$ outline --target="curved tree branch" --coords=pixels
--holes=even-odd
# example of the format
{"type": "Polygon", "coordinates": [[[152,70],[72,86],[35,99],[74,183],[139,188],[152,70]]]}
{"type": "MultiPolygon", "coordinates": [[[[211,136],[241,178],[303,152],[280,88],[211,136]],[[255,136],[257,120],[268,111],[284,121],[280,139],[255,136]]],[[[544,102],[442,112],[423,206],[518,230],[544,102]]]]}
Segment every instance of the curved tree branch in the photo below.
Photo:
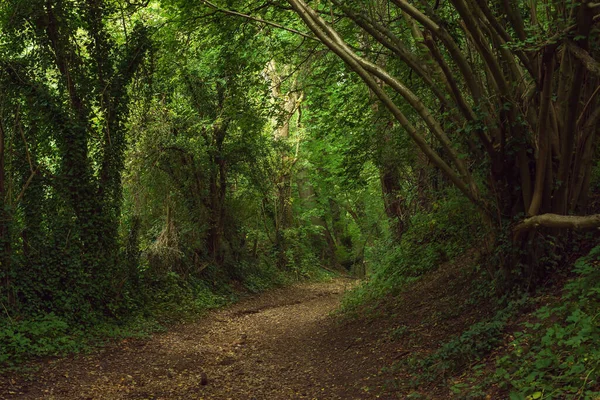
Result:
{"type": "Polygon", "coordinates": [[[353,70],[357,73],[400,123],[432,163],[442,170],[449,179],[475,204],[479,206],[485,211],[485,207],[481,202],[478,192],[461,178],[429,145],[423,136],[419,134],[415,128],[382,88],[377,83],[373,77],[356,58],[356,55],[348,54],[348,48],[340,45],[336,39],[331,36],[331,30],[328,31],[314,19],[314,15],[310,13],[310,9],[303,0],[287,0],[298,14],[319,39],[336,54],[353,70]]]}
{"type": "Polygon", "coordinates": [[[577,216],[553,214],[548,213],[528,218],[519,223],[514,229],[515,234],[518,235],[527,231],[541,227],[564,229],[575,229],[579,230],[588,229],[600,229],[600,214],[589,215],[585,216],[577,216]]]}
{"type": "Polygon", "coordinates": [[[475,183],[463,160],[461,160],[457,152],[453,147],[448,137],[437,120],[432,115],[429,110],[418,97],[407,87],[401,82],[374,63],[368,61],[354,53],[336,31],[332,28],[311,8],[306,5],[303,1],[299,1],[298,4],[317,27],[328,36],[330,40],[343,51],[345,55],[353,58],[364,70],[380,79],[390,86],[392,89],[403,97],[419,115],[434,135],[440,142],[459,172],[470,187],[473,193],[478,192],[475,183]]]}

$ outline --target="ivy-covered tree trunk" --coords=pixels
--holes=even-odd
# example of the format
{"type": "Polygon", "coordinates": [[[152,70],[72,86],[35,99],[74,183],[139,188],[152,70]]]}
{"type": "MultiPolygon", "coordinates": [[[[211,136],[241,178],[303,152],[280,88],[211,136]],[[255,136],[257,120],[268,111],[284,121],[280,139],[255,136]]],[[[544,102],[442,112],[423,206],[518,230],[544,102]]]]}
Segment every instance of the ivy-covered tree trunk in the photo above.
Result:
{"type": "Polygon", "coordinates": [[[224,259],[222,244],[225,228],[225,202],[227,191],[227,162],[223,153],[223,142],[226,135],[227,123],[223,126],[217,126],[213,127],[213,142],[215,147],[212,152],[211,161],[211,171],[209,179],[209,212],[210,224],[207,235],[207,245],[209,256],[217,265],[223,265],[224,259]]]}
{"type": "Polygon", "coordinates": [[[384,209],[389,221],[391,235],[395,242],[399,243],[406,229],[409,216],[407,202],[405,198],[407,192],[401,187],[402,179],[400,171],[403,165],[407,165],[408,161],[403,159],[398,153],[398,147],[397,143],[392,136],[390,129],[393,125],[391,121],[384,126],[378,128],[377,162],[380,178],[384,209]]]}
{"type": "Polygon", "coordinates": [[[284,231],[292,226],[292,171],[297,159],[291,155],[289,149],[290,127],[293,116],[297,111],[302,98],[302,92],[297,86],[297,77],[292,83],[290,87],[286,90],[282,88],[284,72],[279,71],[275,61],[271,60],[266,68],[270,80],[273,99],[281,104],[281,114],[274,132],[275,140],[281,144],[283,150],[279,156],[279,174],[275,181],[276,188],[275,209],[275,244],[278,254],[278,265],[283,268],[287,263],[286,254],[287,245],[284,231]]]}
{"type": "Polygon", "coordinates": [[[126,275],[119,262],[118,229],[121,213],[121,178],[125,145],[123,121],[128,111],[128,86],[147,52],[149,42],[141,25],[132,30],[123,44],[119,44],[107,19],[115,12],[112,5],[101,0],[59,2],[35,0],[10,2],[2,5],[3,45],[0,63],[3,90],[10,90],[15,100],[13,110],[2,110],[3,117],[10,115],[14,129],[12,145],[16,154],[11,173],[18,189],[10,197],[19,217],[19,240],[15,242],[14,275],[18,281],[18,295],[27,305],[45,307],[44,300],[54,295],[58,300],[51,303],[57,312],[72,311],[73,303],[82,317],[90,310],[109,312],[122,276],[126,275]]]}

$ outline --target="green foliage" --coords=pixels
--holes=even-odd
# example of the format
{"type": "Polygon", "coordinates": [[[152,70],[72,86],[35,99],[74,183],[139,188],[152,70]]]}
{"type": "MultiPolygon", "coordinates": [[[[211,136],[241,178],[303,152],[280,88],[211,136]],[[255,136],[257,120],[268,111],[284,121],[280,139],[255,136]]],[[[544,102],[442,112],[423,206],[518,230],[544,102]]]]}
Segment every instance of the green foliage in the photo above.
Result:
{"type": "Polygon", "coordinates": [[[221,306],[231,301],[232,291],[224,284],[219,288],[210,288],[204,281],[193,279],[184,280],[178,273],[169,272],[164,275],[149,275],[143,278],[142,285],[144,289],[143,298],[144,304],[140,311],[152,318],[167,324],[191,318],[200,314],[205,310],[221,306]]]}
{"type": "MultiPolygon", "coordinates": [[[[242,19],[224,20],[220,13],[205,15],[202,7],[171,1],[122,6],[110,1],[87,2],[75,0],[46,4],[40,1],[11,0],[0,4],[0,90],[0,122],[2,130],[2,212],[0,216],[0,300],[6,314],[1,319],[0,362],[16,362],[28,357],[57,354],[74,350],[86,342],[80,336],[114,337],[144,331],[145,322],[172,323],[235,300],[239,291],[257,292],[296,280],[323,278],[319,230],[311,228],[310,217],[282,229],[276,225],[280,160],[291,155],[301,132],[293,126],[290,141],[275,140],[274,133],[283,120],[299,118],[285,114],[281,99],[274,98],[264,67],[272,60],[283,63],[282,71],[294,74],[288,54],[301,57],[298,37],[268,31],[242,19]],[[202,18],[187,20],[188,14],[202,14],[202,18]],[[284,239],[283,245],[272,240],[277,234],[284,239]],[[280,253],[287,263],[278,264],[280,253]]],[[[281,83],[282,94],[293,89],[288,75],[281,83]]],[[[343,215],[335,223],[336,230],[345,230],[343,215]]],[[[282,12],[264,9],[271,17],[282,12]]]]}
{"type": "Polygon", "coordinates": [[[0,370],[4,366],[12,366],[28,357],[35,356],[54,356],[80,350],[82,347],[81,341],[76,339],[75,334],[67,322],[51,312],[35,319],[19,321],[4,321],[0,328],[0,370]]]}
{"type": "Polygon", "coordinates": [[[284,231],[284,240],[286,244],[285,255],[286,264],[285,268],[293,274],[299,280],[311,279],[320,275],[320,271],[318,267],[321,265],[321,261],[315,253],[315,249],[311,242],[311,238],[319,234],[318,229],[309,225],[303,225],[297,228],[290,228],[284,231]]]}
{"type": "MultiPolygon", "coordinates": [[[[6,314],[0,317],[0,363],[11,365],[32,356],[50,356],[80,349],[100,338],[145,334],[167,323],[187,319],[235,300],[241,291],[257,292],[295,281],[330,277],[322,268],[370,276],[343,304],[347,311],[397,291],[479,243],[482,234],[480,211],[460,194],[412,143],[403,126],[396,122],[357,76],[331,52],[323,52],[319,44],[274,26],[227,15],[193,2],[178,0],[144,2],[8,0],[0,2],[0,126],[2,133],[0,172],[0,302],[6,314]]],[[[347,17],[336,20],[335,29],[360,54],[403,82],[443,129],[452,149],[467,163],[458,175],[491,176],[482,166],[494,164],[494,181],[489,189],[499,190],[498,209],[503,216],[521,208],[514,200],[521,198],[513,157],[519,146],[535,142],[526,129],[520,110],[534,110],[536,96],[496,94],[492,79],[480,79],[483,102],[472,98],[451,61],[445,74],[421,54],[422,46],[396,8],[363,7],[362,2],[349,2],[397,34],[392,44],[406,48],[424,68],[414,71],[358,29],[347,17]],[[433,88],[439,87],[443,96],[433,96],[422,74],[431,74],[433,88]],[[484,150],[473,139],[494,136],[484,150]],[[437,80],[444,75],[458,77],[454,85],[437,80]],[[534,103],[512,104],[508,99],[531,98],[534,103]],[[465,99],[457,113],[451,109],[457,99],[465,99]],[[443,93],[447,86],[462,93],[443,93]]],[[[595,370],[595,352],[582,362],[577,351],[597,341],[592,289],[569,287],[570,292],[589,293],[569,300],[573,309],[551,309],[539,324],[547,329],[533,362],[548,380],[552,362],[564,367],[561,380],[589,370],[590,383],[595,370]],[[565,323],[547,322],[559,315],[565,323]]],[[[511,313],[505,310],[493,319],[473,326],[420,365],[441,375],[480,358],[497,343],[511,313]]],[[[218,4],[299,30],[307,29],[287,7],[253,6],[240,0],[228,0],[218,4]]],[[[468,48],[460,17],[450,2],[433,9],[443,16],[447,37],[456,39],[458,48],[468,48]]],[[[530,383],[515,369],[507,372],[514,379],[516,392],[547,393],[549,387],[538,373],[530,383]]],[[[526,39],[506,43],[506,51],[546,49],[545,35],[527,28],[526,39]]],[[[392,99],[418,132],[427,129],[417,112],[399,98],[392,99]]],[[[424,141],[452,169],[449,149],[428,132],[424,141]]],[[[553,30],[547,9],[539,5],[539,26],[553,30]]],[[[468,57],[475,70],[487,71],[480,56],[468,57]]],[[[536,337],[532,326],[531,331],[515,342],[515,349],[536,337]]],[[[581,281],[593,286],[594,272],[580,270],[581,281]]],[[[591,188],[599,189],[599,166],[592,170],[591,188]]],[[[533,146],[529,147],[522,163],[533,166],[533,146]]],[[[390,334],[398,340],[407,332],[400,326],[390,334]]],[[[552,267],[558,260],[548,256],[538,261],[552,267]]],[[[555,244],[542,236],[543,250],[555,244]]],[[[447,58],[446,49],[439,47],[439,57],[447,58]]],[[[319,10],[334,13],[324,2],[319,10]]],[[[532,67],[506,69],[514,73],[532,67]]],[[[509,91],[520,86],[507,81],[509,91]]]]}
{"type": "MultiPolygon", "coordinates": [[[[165,325],[196,318],[207,310],[227,304],[234,299],[232,290],[225,285],[220,288],[210,288],[205,282],[198,280],[190,282],[182,279],[177,274],[171,273],[160,279],[149,276],[143,278],[141,284],[143,306],[130,304],[128,314],[120,320],[108,319],[90,321],[84,324],[49,313],[37,317],[19,320],[5,319],[0,326],[0,369],[13,367],[33,357],[56,356],[82,351],[94,345],[102,344],[107,340],[134,337],[145,337],[154,332],[164,329],[165,325]]],[[[139,293],[136,301],[140,300],[139,293]]]]}
{"type": "Polygon", "coordinates": [[[504,387],[511,392],[511,398],[520,399],[551,399],[555,398],[574,399],[593,399],[599,397],[598,382],[600,367],[600,327],[598,320],[600,305],[600,245],[591,251],[589,255],[578,260],[575,265],[574,272],[577,276],[566,285],[561,300],[555,304],[542,307],[534,313],[535,320],[524,323],[522,332],[515,332],[513,340],[508,344],[509,352],[498,359],[495,379],[504,387]]]}
{"type": "Polygon", "coordinates": [[[259,293],[271,288],[291,283],[294,280],[292,276],[284,273],[276,267],[276,263],[273,257],[270,257],[265,254],[257,264],[245,263],[240,266],[242,279],[245,288],[251,293],[259,293]]]}
{"type": "Polygon", "coordinates": [[[63,356],[70,353],[75,353],[89,350],[93,346],[101,345],[111,340],[117,340],[127,338],[146,338],[152,333],[165,330],[159,319],[139,316],[133,317],[118,323],[114,321],[98,321],[93,325],[71,324],[52,313],[34,318],[16,321],[5,321],[0,328],[0,371],[19,369],[22,363],[34,357],[48,357],[63,356]]]}
{"type": "Polygon", "coordinates": [[[30,316],[51,311],[68,320],[91,321],[104,314],[110,314],[119,298],[117,281],[121,276],[122,266],[118,256],[120,243],[117,230],[121,211],[121,181],[126,133],[124,122],[129,111],[128,89],[152,48],[147,27],[139,23],[131,24],[127,41],[122,41],[123,31],[104,22],[116,13],[115,9],[100,2],[88,5],[78,0],[44,5],[39,2],[12,1],[3,3],[0,10],[3,36],[0,46],[0,86],[7,95],[0,106],[0,123],[3,129],[2,180],[15,190],[8,195],[2,192],[2,207],[8,214],[2,224],[8,224],[13,236],[9,237],[3,232],[3,284],[0,288],[0,298],[11,307],[11,312],[30,316]]]}
{"type": "Polygon", "coordinates": [[[432,354],[422,359],[413,359],[409,362],[413,368],[423,371],[418,379],[435,379],[449,374],[467,366],[475,364],[481,360],[501,343],[506,326],[523,308],[527,301],[527,296],[511,301],[508,305],[500,310],[490,320],[475,323],[462,333],[444,344],[432,354]]]}
{"type": "Polygon", "coordinates": [[[478,218],[471,205],[458,193],[450,192],[446,199],[435,202],[429,212],[423,211],[416,214],[411,218],[408,230],[403,234],[400,244],[395,244],[391,238],[381,239],[366,251],[366,260],[372,272],[368,282],[360,286],[344,299],[343,307],[347,311],[353,310],[361,304],[375,301],[389,294],[395,294],[404,288],[406,284],[439,267],[444,263],[454,258],[474,245],[482,234],[478,218]]]}

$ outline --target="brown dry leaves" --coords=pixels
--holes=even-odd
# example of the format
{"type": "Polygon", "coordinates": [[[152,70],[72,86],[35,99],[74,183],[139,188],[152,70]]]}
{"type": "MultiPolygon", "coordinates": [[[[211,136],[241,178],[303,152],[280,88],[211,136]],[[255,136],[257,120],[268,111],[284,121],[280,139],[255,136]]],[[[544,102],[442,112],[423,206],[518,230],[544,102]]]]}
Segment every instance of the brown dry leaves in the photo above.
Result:
{"type": "Polygon", "coordinates": [[[337,350],[336,343],[322,343],[331,329],[336,329],[335,319],[329,314],[337,307],[344,292],[354,284],[345,278],[329,282],[304,284],[275,290],[243,301],[231,307],[211,313],[199,322],[175,327],[168,333],[155,335],[151,340],[124,340],[117,345],[109,346],[92,355],[72,357],[42,365],[40,371],[29,377],[6,377],[0,381],[0,398],[29,399],[312,399],[340,399],[346,383],[338,381],[337,376],[346,372],[333,365],[329,353],[337,350]]]}
{"type": "MultiPolygon", "coordinates": [[[[342,322],[330,313],[338,307],[344,292],[356,283],[342,278],[324,283],[308,283],[275,290],[250,298],[230,307],[215,311],[196,323],[173,327],[170,332],[156,335],[150,340],[126,340],[99,350],[96,354],[40,363],[40,371],[29,376],[0,377],[0,399],[107,399],[160,399],[271,400],[306,399],[330,400],[341,399],[402,399],[415,390],[410,383],[412,376],[405,368],[381,370],[400,360],[431,353],[450,336],[457,334],[490,311],[484,306],[466,307],[469,295],[466,285],[473,277],[465,273],[463,267],[473,255],[465,253],[464,258],[443,266],[420,281],[408,286],[404,292],[381,303],[375,308],[365,307],[359,318],[342,322]]],[[[421,395],[431,399],[453,398],[444,381],[416,388],[421,395]]]]}

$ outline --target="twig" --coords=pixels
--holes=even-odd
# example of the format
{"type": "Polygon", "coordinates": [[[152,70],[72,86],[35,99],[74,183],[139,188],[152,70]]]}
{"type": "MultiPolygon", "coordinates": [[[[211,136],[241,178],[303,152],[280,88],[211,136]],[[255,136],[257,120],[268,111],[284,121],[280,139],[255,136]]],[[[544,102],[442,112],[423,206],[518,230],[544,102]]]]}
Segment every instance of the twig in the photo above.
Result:
{"type": "Polygon", "coordinates": [[[201,0],[203,3],[217,11],[227,14],[237,16],[251,20],[269,25],[295,34],[299,35],[312,40],[319,41],[316,37],[302,32],[295,29],[286,27],[280,24],[270,21],[266,20],[246,14],[231,10],[221,8],[215,4],[207,0],[201,0]]]}
{"type": "Polygon", "coordinates": [[[39,167],[35,169],[37,170],[32,171],[32,172],[29,177],[18,196],[17,197],[14,202],[14,204],[15,204],[19,203],[24,194],[26,190],[30,185],[33,179],[39,170],[39,167]]]}
{"type": "Polygon", "coordinates": [[[0,302],[1,305],[2,303],[2,306],[7,316],[8,320],[9,320],[11,325],[14,324],[14,320],[11,317],[4,303],[2,302],[0,302]]]}

